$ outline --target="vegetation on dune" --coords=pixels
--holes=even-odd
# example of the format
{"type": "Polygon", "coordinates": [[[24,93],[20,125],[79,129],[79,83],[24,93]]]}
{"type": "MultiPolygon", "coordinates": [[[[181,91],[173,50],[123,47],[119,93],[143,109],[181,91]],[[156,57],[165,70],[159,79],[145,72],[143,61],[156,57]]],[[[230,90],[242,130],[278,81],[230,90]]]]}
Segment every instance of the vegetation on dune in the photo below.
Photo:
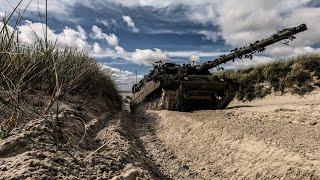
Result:
{"type": "Polygon", "coordinates": [[[115,83],[111,78],[112,72],[103,68],[92,58],[85,53],[69,47],[60,48],[54,43],[39,39],[30,45],[20,43],[17,37],[17,27],[13,28],[7,25],[8,20],[4,18],[0,24],[0,118],[0,136],[3,137],[8,134],[6,128],[12,129],[18,123],[15,122],[21,119],[26,119],[27,114],[31,113],[40,115],[49,113],[51,107],[68,96],[77,97],[84,99],[97,99],[104,102],[105,108],[110,111],[120,110],[121,106],[121,99],[115,83]],[[23,98],[33,94],[41,94],[45,96],[51,97],[50,102],[42,108],[36,108],[23,104],[23,98]],[[12,121],[15,121],[13,126],[12,121]]]}
{"type": "Polygon", "coordinates": [[[232,70],[217,74],[234,79],[240,83],[240,89],[236,97],[240,100],[252,100],[256,98],[262,98],[269,94],[273,92],[277,92],[281,93],[289,92],[293,94],[297,94],[302,95],[311,91],[317,86],[319,86],[318,80],[320,80],[320,54],[308,54],[304,55],[301,55],[291,59],[287,60],[282,60],[261,66],[238,70],[232,70]]]}

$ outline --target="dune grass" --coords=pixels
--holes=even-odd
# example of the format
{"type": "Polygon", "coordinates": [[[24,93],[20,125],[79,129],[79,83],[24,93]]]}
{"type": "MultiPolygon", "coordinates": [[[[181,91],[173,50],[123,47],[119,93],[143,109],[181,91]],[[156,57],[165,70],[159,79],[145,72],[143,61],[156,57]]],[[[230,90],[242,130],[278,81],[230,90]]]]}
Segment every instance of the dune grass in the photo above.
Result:
{"type": "Polygon", "coordinates": [[[57,101],[62,100],[67,96],[80,97],[83,99],[98,99],[103,102],[109,111],[118,111],[121,107],[121,99],[116,84],[111,78],[112,72],[98,64],[96,60],[90,57],[84,52],[68,47],[58,47],[55,42],[47,42],[44,38],[39,38],[32,44],[22,44],[17,37],[17,25],[14,27],[8,25],[8,19],[3,19],[0,24],[0,117],[0,136],[3,136],[3,127],[4,123],[8,123],[13,119],[18,119],[25,118],[19,112],[22,106],[20,102],[21,97],[36,93],[40,93],[45,95],[51,97],[51,102],[44,108],[40,114],[46,114],[57,101]]]}
{"type": "Polygon", "coordinates": [[[268,64],[256,67],[246,69],[236,70],[232,70],[217,74],[234,79],[240,83],[240,89],[237,95],[238,100],[252,100],[256,98],[262,98],[271,93],[274,92],[284,93],[289,92],[293,94],[297,94],[302,95],[311,91],[316,87],[319,86],[320,72],[320,54],[307,54],[301,55],[288,60],[281,60],[268,64]]]}
{"type": "Polygon", "coordinates": [[[111,78],[111,71],[104,69],[92,58],[85,53],[72,48],[67,47],[60,49],[54,43],[50,43],[46,46],[45,41],[38,39],[33,45],[20,44],[14,35],[15,31],[11,31],[5,26],[0,33],[0,70],[1,74],[0,83],[0,89],[8,91],[18,91],[22,92],[32,90],[45,92],[51,94],[60,89],[61,93],[74,95],[78,94],[102,97],[110,104],[107,105],[111,106],[119,100],[118,91],[114,82],[111,78]]]}

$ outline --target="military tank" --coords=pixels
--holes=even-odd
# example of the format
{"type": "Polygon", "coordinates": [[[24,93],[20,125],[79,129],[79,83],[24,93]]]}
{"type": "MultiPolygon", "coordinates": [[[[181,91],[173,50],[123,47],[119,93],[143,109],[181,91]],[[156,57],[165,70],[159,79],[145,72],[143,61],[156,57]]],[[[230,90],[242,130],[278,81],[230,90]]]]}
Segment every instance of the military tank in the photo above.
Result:
{"type": "Polygon", "coordinates": [[[307,27],[304,23],[296,27],[284,29],[276,33],[265,39],[260,40],[240,48],[233,49],[230,54],[222,55],[212,61],[208,61],[202,64],[198,65],[185,64],[181,65],[170,63],[157,62],[154,66],[150,73],[137,83],[133,85],[132,90],[133,96],[130,103],[131,111],[158,110],[189,111],[207,109],[225,109],[234,98],[239,87],[237,83],[230,79],[226,78],[221,78],[213,76],[209,70],[229,61],[233,61],[237,59],[248,58],[252,59],[253,54],[255,53],[264,51],[266,47],[275,43],[283,41],[282,43],[286,44],[296,38],[294,35],[307,30],[307,27]]]}

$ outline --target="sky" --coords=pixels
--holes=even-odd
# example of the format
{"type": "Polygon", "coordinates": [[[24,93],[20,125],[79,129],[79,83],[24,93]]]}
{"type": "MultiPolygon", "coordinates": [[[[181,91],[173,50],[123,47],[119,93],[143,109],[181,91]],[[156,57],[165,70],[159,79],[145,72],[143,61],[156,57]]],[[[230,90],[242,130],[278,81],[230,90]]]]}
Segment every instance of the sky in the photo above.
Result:
{"type": "MultiPolygon", "coordinates": [[[[305,23],[309,30],[298,35],[296,40],[287,46],[280,43],[268,47],[265,52],[257,54],[252,60],[244,59],[224,64],[224,68],[242,68],[287,58],[305,53],[320,52],[320,0],[196,0],[80,0],[48,0],[48,29],[49,39],[53,41],[58,39],[58,45],[75,47],[86,52],[93,57],[105,68],[109,68],[114,72],[113,77],[121,90],[130,90],[132,85],[136,82],[136,74],[139,80],[152,68],[152,64],[157,61],[173,62],[179,64],[188,63],[192,60],[199,63],[214,59],[220,55],[228,52],[232,49],[243,46],[258,39],[264,38],[284,28],[295,26],[305,23]]],[[[36,37],[44,37],[44,28],[45,7],[44,0],[31,0],[22,2],[19,8],[20,13],[24,12],[23,19],[18,26],[20,42],[33,43],[36,37]]],[[[0,0],[0,17],[8,16],[20,0],[0,0]]]]}

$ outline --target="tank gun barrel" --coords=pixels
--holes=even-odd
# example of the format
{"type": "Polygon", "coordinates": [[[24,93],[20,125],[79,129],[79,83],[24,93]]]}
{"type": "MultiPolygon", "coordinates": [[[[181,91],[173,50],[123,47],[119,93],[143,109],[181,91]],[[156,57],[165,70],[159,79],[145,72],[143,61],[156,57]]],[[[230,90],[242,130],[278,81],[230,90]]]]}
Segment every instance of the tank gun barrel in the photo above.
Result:
{"type": "Polygon", "coordinates": [[[209,61],[203,64],[198,67],[198,71],[201,72],[207,71],[212,68],[219,66],[219,65],[227,62],[234,59],[239,58],[241,59],[243,56],[247,58],[252,58],[252,55],[257,52],[261,52],[265,50],[265,47],[281,41],[286,40],[284,43],[286,44],[290,41],[294,40],[296,38],[294,35],[307,30],[307,26],[304,24],[302,24],[296,27],[284,29],[280,31],[279,31],[268,38],[260,40],[250,44],[250,45],[239,48],[237,48],[231,51],[231,53],[226,55],[222,55],[216,59],[212,61],[209,61]]]}

